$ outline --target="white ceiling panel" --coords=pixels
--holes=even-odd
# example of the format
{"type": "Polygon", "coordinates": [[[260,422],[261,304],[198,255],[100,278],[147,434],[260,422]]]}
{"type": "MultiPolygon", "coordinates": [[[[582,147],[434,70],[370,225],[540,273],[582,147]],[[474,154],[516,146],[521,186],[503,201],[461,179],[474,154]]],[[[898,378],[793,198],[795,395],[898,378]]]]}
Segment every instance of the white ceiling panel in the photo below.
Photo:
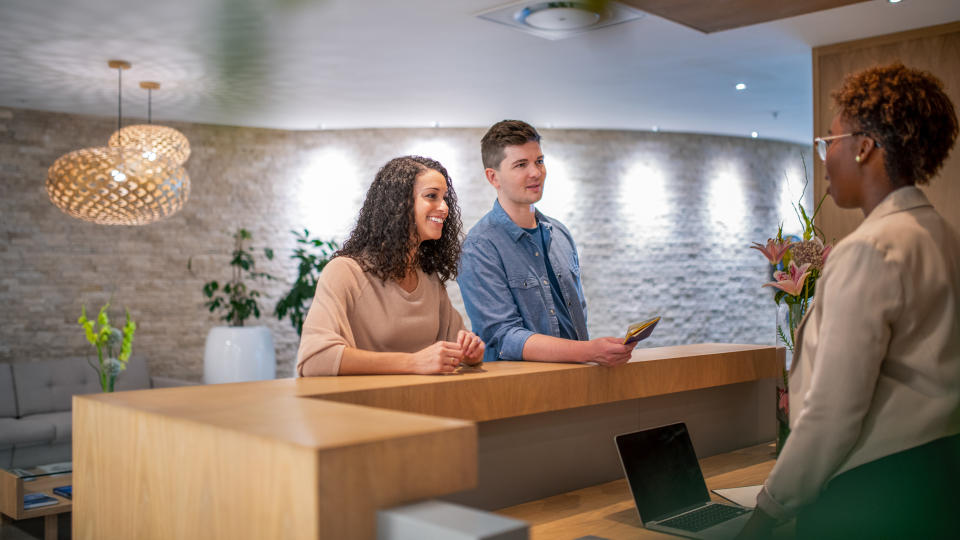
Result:
{"type": "Polygon", "coordinates": [[[536,125],[563,128],[651,129],[748,136],[754,130],[769,138],[806,142],[813,136],[810,47],[959,20],[960,3],[955,0],[907,0],[897,5],[878,0],[707,35],[653,15],[553,42],[475,16],[503,2],[476,0],[173,0],[145,2],[137,0],[0,0],[0,106],[111,116],[116,114],[117,74],[105,64],[111,58],[128,59],[134,66],[123,73],[124,115],[146,116],[146,92],[138,88],[139,80],[158,80],[163,87],[154,94],[154,119],[289,129],[446,126],[483,127],[508,116],[525,119],[536,125]],[[741,93],[732,87],[741,80],[749,86],[741,93]]]}

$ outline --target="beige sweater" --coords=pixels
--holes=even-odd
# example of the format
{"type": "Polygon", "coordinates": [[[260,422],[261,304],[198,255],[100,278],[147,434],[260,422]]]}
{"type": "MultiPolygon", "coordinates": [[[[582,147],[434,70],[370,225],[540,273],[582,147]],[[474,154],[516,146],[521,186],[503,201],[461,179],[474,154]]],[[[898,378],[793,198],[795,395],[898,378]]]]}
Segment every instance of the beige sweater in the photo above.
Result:
{"type": "Polygon", "coordinates": [[[324,269],[320,277],[313,302],[305,319],[297,360],[297,373],[302,376],[338,375],[344,349],[348,347],[377,352],[416,352],[438,341],[456,341],[459,330],[465,329],[461,315],[452,307],[444,285],[435,274],[429,275],[418,269],[419,281],[415,290],[408,293],[392,280],[385,282],[371,274],[364,272],[356,261],[348,257],[335,257],[324,269]]]}
{"type": "Polygon", "coordinates": [[[888,195],[869,215],[859,227],[835,247],[828,259],[812,309],[797,330],[795,364],[790,376],[790,420],[792,432],[758,499],[759,508],[778,518],[788,518],[817,497],[830,479],[855,467],[960,432],[960,238],[937,213],[919,189],[906,186],[888,195]]]}

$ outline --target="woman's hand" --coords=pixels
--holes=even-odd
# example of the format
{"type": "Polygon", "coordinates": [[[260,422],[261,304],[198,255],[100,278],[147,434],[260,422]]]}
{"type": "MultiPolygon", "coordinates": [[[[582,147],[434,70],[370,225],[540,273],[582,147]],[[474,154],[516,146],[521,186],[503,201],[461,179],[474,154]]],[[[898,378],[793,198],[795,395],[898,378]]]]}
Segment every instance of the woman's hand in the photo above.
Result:
{"type": "Polygon", "coordinates": [[[480,364],[483,360],[485,349],[485,344],[477,335],[469,331],[464,330],[460,330],[458,334],[458,338],[457,342],[460,346],[463,356],[463,363],[470,365],[480,364]]]}
{"type": "Polygon", "coordinates": [[[449,373],[454,371],[464,358],[461,345],[458,343],[439,341],[411,355],[411,363],[410,367],[412,373],[421,374],[449,373]]]}
{"type": "Polygon", "coordinates": [[[735,540],[753,540],[768,539],[772,537],[772,531],[777,521],[758,508],[754,511],[742,530],[738,535],[735,540]]]}

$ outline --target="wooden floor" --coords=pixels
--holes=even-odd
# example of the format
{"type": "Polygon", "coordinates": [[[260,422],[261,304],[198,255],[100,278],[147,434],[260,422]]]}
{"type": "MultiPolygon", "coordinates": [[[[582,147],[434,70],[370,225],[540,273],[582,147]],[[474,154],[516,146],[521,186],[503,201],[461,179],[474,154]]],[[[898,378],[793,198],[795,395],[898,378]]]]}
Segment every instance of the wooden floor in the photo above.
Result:
{"type": "MultiPolygon", "coordinates": [[[[647,530],[641,526],[626,479],[622,479],[498,510],[497,514],[527,521],[531,527],[530,540],[574,539],[590,536],[611,540],[645,538],[677,538],[672,536],[647,530]]],[[[775,463],[772,444],[764,444],[704,459],[700,462],[708,489],[737,487],[762,484],[775,463]]],[[[792,538],[792,522],[777,529],[777,538],[792,538]]],[[[724,500],[711,493],[713,499],[719,501],[724,500]]]]}

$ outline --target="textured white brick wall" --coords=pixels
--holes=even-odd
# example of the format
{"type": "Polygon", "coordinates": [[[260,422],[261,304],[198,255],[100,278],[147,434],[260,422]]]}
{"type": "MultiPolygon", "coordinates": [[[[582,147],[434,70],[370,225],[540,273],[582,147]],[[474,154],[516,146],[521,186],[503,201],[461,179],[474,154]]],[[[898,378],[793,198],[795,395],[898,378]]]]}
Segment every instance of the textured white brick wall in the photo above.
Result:
{"type": "MultiPolygon", "coordinates": [[[[449,168],[459,195],[466,231],[490,208],[496,194],[483,178],[478,149],[483,129],[399,129],[299,132],[174,123],[190,140],[194,152],[187,165],[194,189],[184,211],[166,221],[143,227],[103,227],[68,218],[50,203],[43,188],[47,169],[57,157],[76,148],[103,145],[116,125],[113,119],[0,108],[0,361],[26,361],[91,352],[76,321],[82,303],[97,307],[112,296],[115,307],[128,307],[139,324],[134,353],[146,357],[152,373],[199,380],[206,332],[218,322],[202,308],[201,284],[210,279],[227,279],[231,232],[241,225],[253,232],[256,246],[272,245],[279,258],[263,268],[291,281],[296,267],[287,258],[295,245],[289,229],[303,229],[341,241],[349,232],[365,191],[377,169],[390,158],[409,153],[429,154],[449,168]],[[193,258],[193,274],[187,271],[187,259],[193,258]]],[[[700,342],[773,343],[775,310],[768,289],[760,290],[768,269],[761,255],[746,246],[774,234],[780,219],[796,229],[789,201],[802,188],[801,146],[780,142],[687,134],[543,129],[548,178],[540,210],[563,221],[573,233],[580,249],[592,336],[621,334],[628,323],[658,313],[664,319],[645,347],[700,342]]],[[[267,315],[259,320],[274,332],[280,377],[292,373],[298,338],[289,324],[267,315]]],[[[270,313],[285,284],[266,285],[270,313]]],[[[455,305],[463,311],[455,282],[450,289],[455,305]]]]}

